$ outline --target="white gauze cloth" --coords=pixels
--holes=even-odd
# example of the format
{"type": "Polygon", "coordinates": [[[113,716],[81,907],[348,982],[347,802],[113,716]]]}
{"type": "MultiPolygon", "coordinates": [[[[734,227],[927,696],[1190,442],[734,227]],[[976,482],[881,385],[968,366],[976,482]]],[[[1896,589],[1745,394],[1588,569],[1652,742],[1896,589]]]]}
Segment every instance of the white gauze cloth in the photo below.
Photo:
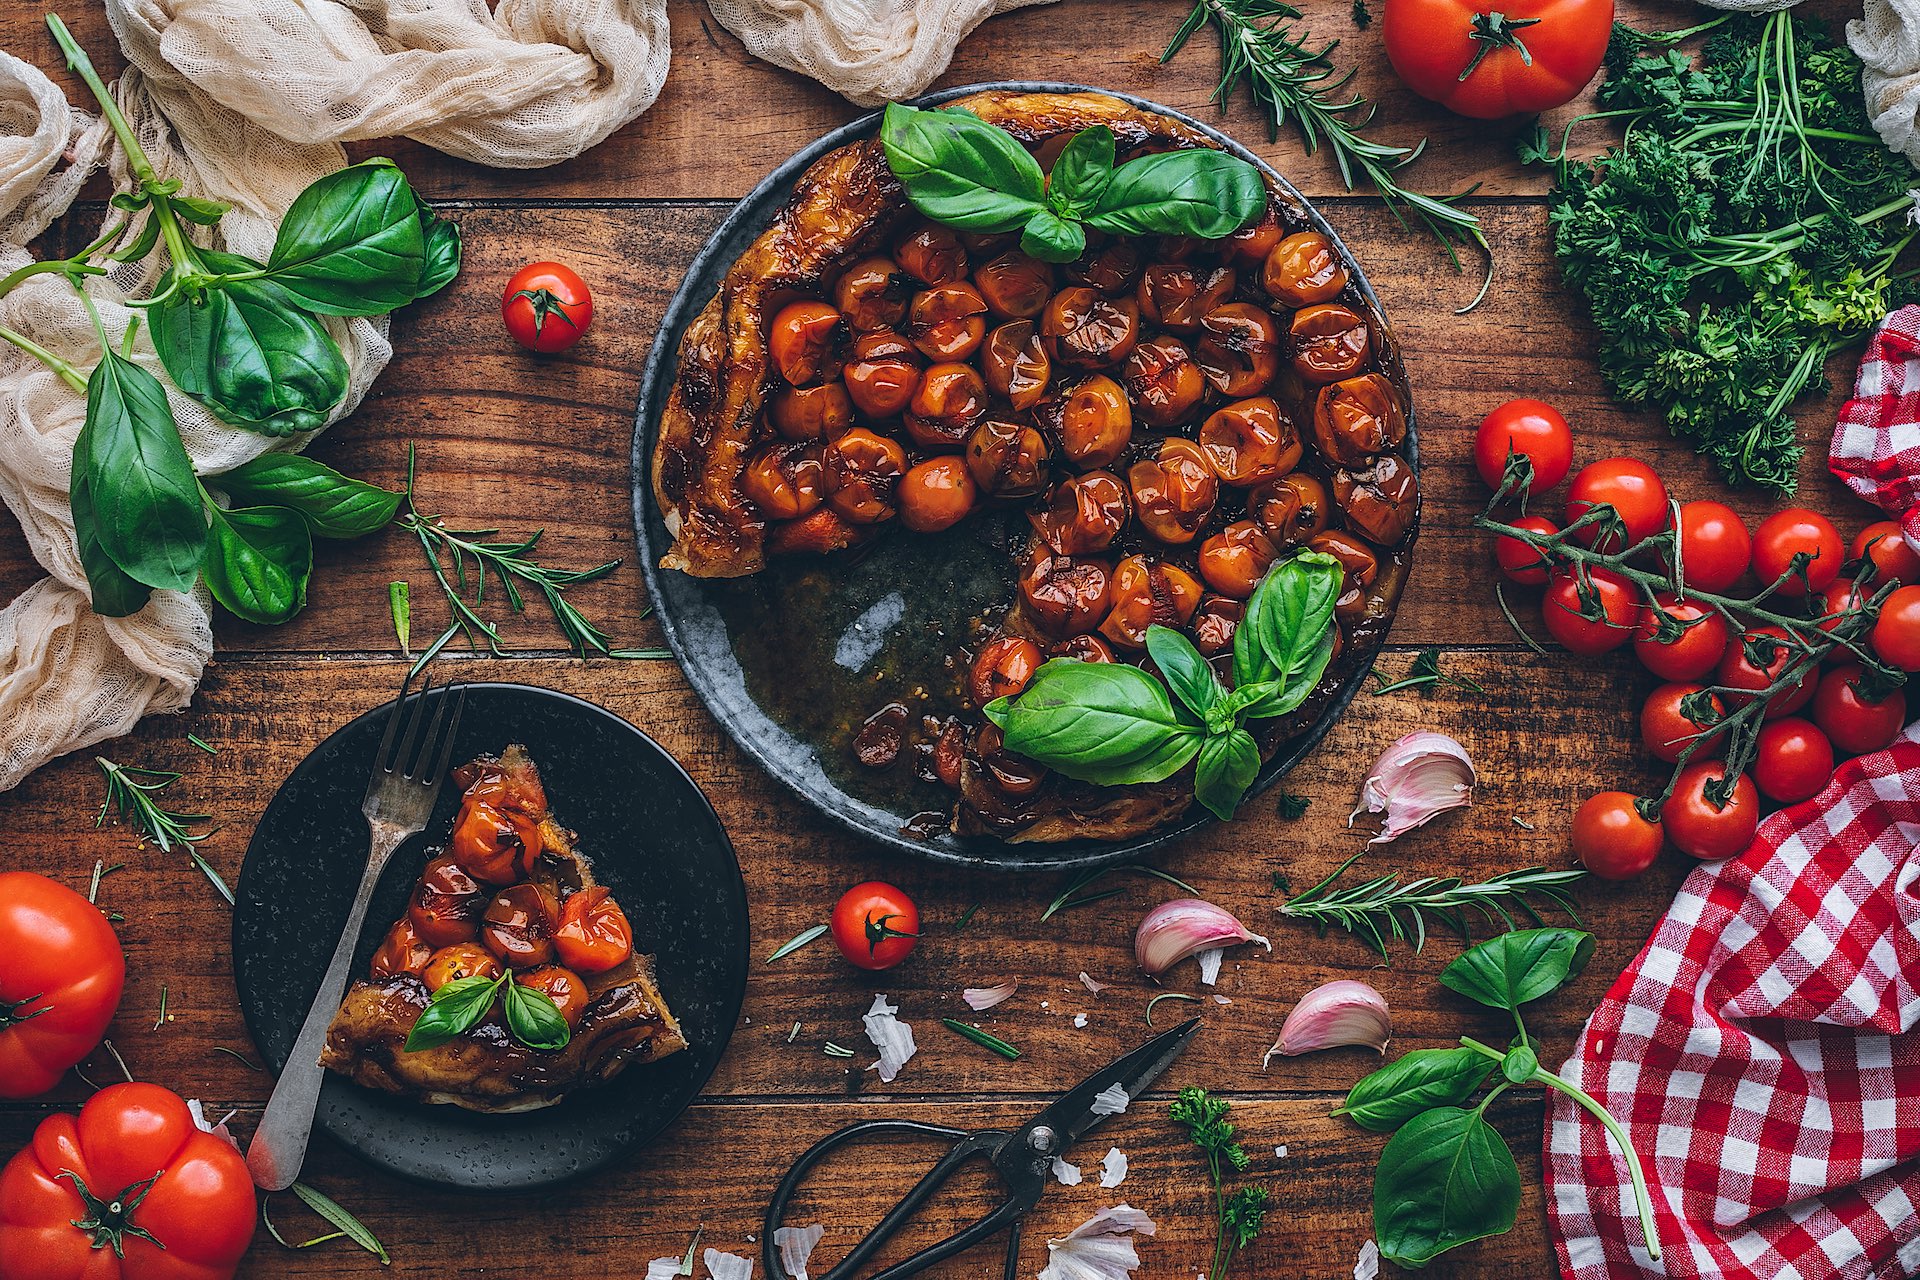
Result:
{"type": "Polygon", "coordinates": [[[1863,82],[1868,118],[1885,144],[1920,167],[1920,0],[1865,0],[1864,17],[1847,22],[1847,42],[1864,64],[1863,82]]]}

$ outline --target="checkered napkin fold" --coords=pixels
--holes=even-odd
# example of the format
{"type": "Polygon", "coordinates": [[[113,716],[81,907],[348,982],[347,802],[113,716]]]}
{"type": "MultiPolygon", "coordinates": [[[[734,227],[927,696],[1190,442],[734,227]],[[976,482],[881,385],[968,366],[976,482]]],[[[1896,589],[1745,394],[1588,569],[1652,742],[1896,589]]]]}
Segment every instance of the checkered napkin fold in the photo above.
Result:
{"type": "MultiPolygon", "coordinates": [[[[1845,762],[1820,795],[1767,817],[1744,855],[1694,870],[1651,939],[1592,1015],[1562,1073],[1623,1122],[1646,1167],[1663,1256],[1657,1264],[1646,1254],[1626,1172],[1599,1125],[1563,1096],[1553,1095],[1544,1147],[1547,1199],[1561,1270],[1569,1280],[1633,1280],[1645,1276],[1755,1280],[1881,1280],[1920,1275],[1920,896],[1920,723],[1888,749],[1845,762]]],[[[1833,439],[1830,466],[1849,486],[1899,519],[1909,540],[1920,545],[1920,307],[1897,311],[1874,336],[1833,439]]]]}

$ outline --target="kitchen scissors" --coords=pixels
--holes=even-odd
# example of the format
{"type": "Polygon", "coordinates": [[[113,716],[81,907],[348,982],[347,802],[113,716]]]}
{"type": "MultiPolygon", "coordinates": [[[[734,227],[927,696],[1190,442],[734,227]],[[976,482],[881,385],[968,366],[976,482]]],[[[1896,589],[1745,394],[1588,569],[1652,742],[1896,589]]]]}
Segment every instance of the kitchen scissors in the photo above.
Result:
{"type": "Polygon", "coordinates": [[[1003,1276],[1007,1280],[1016,1280],[1023,1218],[1038,1204],[1048,1184],[1052,1163],[1108,1114],[1094,1109],[1096,1096],[1118,1085],[1131,1100],[1143,1095],[1185,1049],[1201,1025],[1195,1017],[1161,1035],[1088,1077],[1015,1130],[967,1130],[904,1120],[876,1120],[853,1123],[825,1137],[800,1156],[778,1186],[767,1209],[762,1238],[764,1267],[771,1280],[790,1280],[773,1239],[789,1202],[808,1173],[835,1149],[859,1139],[896,1135],[941,1138],[954,1145],[846,1256],[818,1280],[849,1280],[934,1194],[965,1162],[982,1155],[991,1163],[1009,1194],[1007,1199],[973,1224],[872,1276],[869,1280],[902,1280],[1005,1230],[1009,1233],[1003,1276]]]}

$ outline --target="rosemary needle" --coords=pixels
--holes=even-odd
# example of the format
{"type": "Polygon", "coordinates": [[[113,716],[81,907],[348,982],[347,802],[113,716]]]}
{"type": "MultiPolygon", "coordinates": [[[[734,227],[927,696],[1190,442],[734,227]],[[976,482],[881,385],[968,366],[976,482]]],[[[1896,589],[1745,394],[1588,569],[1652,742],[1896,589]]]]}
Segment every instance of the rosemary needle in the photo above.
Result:
{"type": "Polygon", "coordinates": [[[942,1024],[959,1035],[1009,1060],[1018,1060],[1021,1056],[1021,1051],[1009,1043],[994,1036],[989,1033],[953,1018],[941,1018],[942,1024]]]}

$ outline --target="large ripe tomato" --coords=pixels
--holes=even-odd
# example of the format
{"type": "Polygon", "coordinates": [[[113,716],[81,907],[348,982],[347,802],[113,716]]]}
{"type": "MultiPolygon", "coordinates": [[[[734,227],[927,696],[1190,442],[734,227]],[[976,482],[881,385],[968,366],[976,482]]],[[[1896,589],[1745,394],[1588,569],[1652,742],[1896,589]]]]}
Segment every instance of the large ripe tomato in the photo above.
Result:
{"type": "Polygon", "coordinates": [[[1641,541],[1666,528],[1669,518],[1667,489],[1652,468],[1636,459],[1617,457],[1594,462],[1577,473],[1569,489],[1565,520],[1569,525],[1592,508],[1604,504],[1611,505],[1625,528],[1625,545],[1617,535],[1603,534],[1600,526],[1589,526],[1573,536],[1584,545],[1611,552],[1641,541]]]}
{"type": "Polygon", "coordinates": [[[1794,597],[1822,591],[1837,578],[1844,560],[1844,544],[1837,529],[1825,516],[1805,508],[1789,508],[1769,516],[1755,530],[1752,557],[1754,570],[1763,585],[1770,585],[1790,568],[1795,554],[1803,553],[1809,557],[1804,578],[1797,574],[1780,585],[1778,595],[1794,597]]]}
{"type": "Polygon", "coordinates": [[[1382,22],[1388,58],[1403,81],[1415,92],[1462,115],[1486,120],[1538,112],[1565,104],[1577,96],[1598,70],[1610,39],[1614,11],[1613,0],[1505,0],[1494,10],[1474,0],[1388,0],[1382,22]]]}
{"type": "Polygon", "coordinates": [[[1899,587],[1885,600],[1872,632],[1872,644],[1875,651],[1884,661],[1910,672],[1920,671],[1920,585],[1899,587]]]}
{"type": "Polygon", "coordinates": [[[591,325],[593,314],[592,296],[585,282],[573,270],[556,262],[536,262],[523,267],[508,281],[502,296],[502,318],[510,335],[522,345],[537,352],[550,353],[566,349],[585,335],[591,325]]]}
{"type": "Polygon", "coordinates": [[[0,1098],[29,1098],[48,1091],[98,1044],[117,1008],[124,986],[125,966],[121,943],[99,909],[74,890],[30,871],[0,872],[0,1016],[0,1098]]]}
{"type": "Polygon", "coordinates": [[[1680,851],[1703,860],[1718,860],[1744,852],[1754,837],[1759,817],[1759,799],[1752,780],[1742,773],[1720,807],[1705,795],[1706,784],[1720,782],[1725,776],[1724,762],[1709,761],[1689,765],[1681,774],[1660,815],[1669,841],[1680,851]]]}
{"type": "Polygon", "coordinates": [[[858,968],[873,970],[888,969],[901,962],[913,949],[919,933],[919,918],[916,906],[904,892],[882,881],[858,883],[839,898],[832,912],[831,931],[835,943],[847,961],[858,968]]]}
{"type": "Polygon", "coordinates": [[[1758,733],[1751,775],[1760,793],[1783,804],[1799,803],[1819,793],[1832,775],[1835,761],[1833,743],[1814,723],[1798,717],[1789,717],[1766,723],[1758,733]]]}
{"type": "Polygon", "coordinates": [[[1681,600],[1669,593],[1657,593],[1658,609],[1643,607],[1633,640],[1636,654],[1647,669],[1668,681],[1699,680],[1715,670],[1726,647],[1729,629],[1722,614],[1693,600],[1681,600]],[[1669,640],[1661,640],[1659,618],[1663,613],[1682,629],[1669,640]]]}
{"type": "MultiPolygon", "coordinates": [[[[1550,564],[1536,548],[1513,536],[1502,535],[1496,539],[1494,550],[1496,562],[1503,577],[1517,585],[1528,586],[1543,586],[1548,578],[1550,564]]],[[[1558,526],[1544,517],[1529,514],[1510,521],[1513,526],[1533,533],[1550,535],[1558,532],[1558,526]]]]}
{"type": "Polygon", "coordinates": [[[41,1122],[30,1143],[0,1171],[0,1280],[229,1280],[250,1243],[255,1225],[255,1187],[242,1155],[227,1139],[198,1128],[185,1102],[169,1090],[147,1083],[122,1083],[98,1091],[76,1115],[56,1114],[41,1122]]]}
{"type": "Polygon", "coordinates": [[[1502,483],[1509,454],[1525,455],[1531,460],[1533,475],[1527,492],[1540,495],[1558,485],[1570,469],[1572,454],[1571,432],[1566,420],[1555,407],[1538,400],[1523,398],[1507,401],[1485,416],[1477,431],[1474,445],[1476,470],[1490,489],[1497,490],[1502,483]]]}
{"type": "Polygon", "coordinates": [[[1875,586],[1891,580],[1910,585],[1920,584],[1920,556],[1904,539],[1900,525],[1892,521],[1881,521],[1869,525],[1856,536],[1848,550],[1852,559],[1870,559],[1876,566],[1875,586]]]}
{"type": "Polygon", "coordinates": [[[1739,514],[1723,504],[1708,499],[1683,503],[1679,510],[1679,542],[1685,584],[1703,591],[1722,594],[1738,580],[1750,566],[1752,539],[1739,514]]]}
{"type": "Polygon", "coordinates": [[[1864,668],[1856,662],[1834,666],[1823,675],[1812,701],[1811,716],[1839,751],[1849,754],[1862,754],[1883,749],[1893,742],[1907,722],[1905,692],[1897,688],[1870,702],[1860,691],[1867,678],[1864,668]]]}
{"type": "Polygon", "coordinates": [[[1647,820],[1637,809],[1636,796],[1620,791],[1602,791],[1585,801],[1575,814],[1570,838],[1576,859],[1597,877],[1614,880],[1628,880],[1646,871],[1657,858],[1664,840],[1661,823],[1647,820]]]}
{"type": "Polygon", "coordinates": [[[1661,686],[1651,693],[1641,709],[1640,730],[1643,745],[1660,760],[1673,764],[1698,741],[1691,759],[1704,760],[1719,755],[1724,748],[1721,735],[1701,740],[1700,733],[1724,719],[1725,709],[1719,697],[1698,684],[1676,682],[1661,686]]]}
{"type": "MultiPolygon", "coordinates": [[[[1753,629],[1727,646],[1717,670],[1716,683],[1732,691],[1722,697],[1730,709],[1738,709],[1751,701],[1802,660],[1782,627],[1769,624],[1753,629]]],[[[1812,698],[1817,685],[1817,670],[1807,669],[1787,688],[1775,695],[1764,714],[1765,719],[1775,719],[1798,710],[1812,698]]]]}
{"type": "Polygon", "coordinates": [[[1557,642],[1578,656],[1598,656],[1621,646],[1630,638],[1639,608],[1637,593],[1626,579],[1606,569],[1594,569],[1590,573],[1588,598],[1584,600],[1580,581],[1573,572],[1558,572],[1542,598],[1542,616],[1547,630],[1557,642]]]}

